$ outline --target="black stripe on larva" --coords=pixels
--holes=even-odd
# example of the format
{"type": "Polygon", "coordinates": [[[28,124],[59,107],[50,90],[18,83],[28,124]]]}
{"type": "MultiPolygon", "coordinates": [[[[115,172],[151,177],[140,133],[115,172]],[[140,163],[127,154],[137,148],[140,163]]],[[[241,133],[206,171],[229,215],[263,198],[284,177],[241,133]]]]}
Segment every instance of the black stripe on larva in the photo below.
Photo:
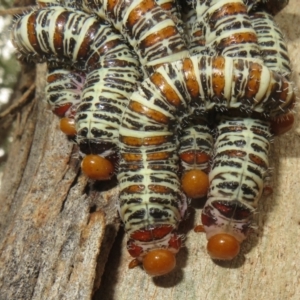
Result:
{"type": "MultiPolygon", "coordinates": [[[[145,129],[147,125],[147,122],[145,125],[145,119],[149,116],[147,112],[147,110],[135,111],[134,109],[127,115],[129,116],[125,119],[124,126],[128,128],[137,129],[137,128],[141,130],[146,131],[145,129]]],[[[149,123],[151,127],[152,125],[154,130],[160,130],[161,128],[165,128],[167,122],[164,120],[158,120],[154,117],[150,116],[150,122],[149,123]]],[[[132,105],[135,106],[135,104],[132,105]]]]}
{"type": "MultiPolygon", "coordinates": [[[[81,142],[79,146],[80,146],[80,151],[88,155],[89,154],[93,154],[106,152],[108,150],[114,149],[114,147],[116,147],[114,143],[107,142],[103,142],[99,143],[100,142],[96,140],[86,139],[86,140],[81,142]]],[[[87,136],[87,128],[84,133],[81,132],[82,137],[87,136]]]]}
{"type": "Polygon", "coordinates": [[[219,165],[223,167],[228,166],[228,167],[240,169],[242,166],[242,164],[238,162],[231,160],[229,161],[218,161],[216,165],[215,163],[214,166],[219,165]]]}
{"type": "Polygon", "coordinates": [[[260,178],[263,178],[264,173],[263,173],[264,171],[261,167],[260,170],[256,164],[253,165],[253,166],[249,164],[248,163],[247,170],[248,171],[256,175],[260,178]]]}
{"type": "Polygon", "coordinates": [[[263,147],[262,147],[256,143],[251,143],[251,146],[254,151],[258,153],[267,153],[268,151],[268,149],[266,149],[263,147]]]}
{"type": "MultiPolygon", "coordinates": [[[[237,150],[227,150],[223,151],[217,151],[219,152],[215,155],[214,159],[218,159],[229,158],[233,157],[237,159],[242,159],[246,156],[246,152],[241,150],[237,151],[239,152],[237,153],[236,154],[237,150]]],[[[221,150],[221,147],[220,148],[221,150]]]]}
{"type": "Polygon", "coordinates": [[[231,123],[229,123],[229,126],[223,127],[219,129],[220,135],[221,135],[225,133],[230,133],[243,132],[241,131],[248,129],[245,126],[241,125],[235,125],[231,123]]]}
{"type": "Polygon", "coordinates": [[[208,86],[209,84],[207,80],[207,77],[205,72],[207,68],[207,65],[206,65],[209,61],[209,60],[207,61],[203,59],[202,58],[199,62],[200,80],[202,89],[204,93],[205,99],[209,97],[210,86],[208,86]]]}
{"type": "Polygon", "coordinates": [[[171,201],[168,199],[162,198],[158,196],[156,197],[149,197],[149,202],[153,204],[154,203],[164,206],[165,204],[165,206],[172,205],[170,206],[174,207],[178,208],[178,204],[177,201],[171,200],[171,201]]]}
{"type": "MultiPolygon", "coordinates": [[[[265,132],[267,131],[263,130],[257,126],[258,127],[255,127],[251,128],[251,130],[255,135],[256,136],[257,136],[264,139],[268,139],[270,136],[271,135],[265,132]]],[[[256,137],[256,139],[260,140],[259,139],[259,138],[256,137]]]]}
{"type": "MultiPolygon", "coordinates": [[[[150,160],[148,163],[149,168],[151,168],[153,170],[161,170],[168,171],[172,170],[177,169],[172,166],[170,166],[168,162],[165,160],[150,160]]],[[[175,161],[174,158],[173,161],[175,161]]]]}
{"type": "Polygon", "coordinates": [[[139,89],[141,89],[141,91],[145,94],[147,99],[151,99],[154,95],[152,91],[148,88],[145,88],[145,86],[141,86],[143,85],[139,86],[139,89]]]}
{"type": "Polygon", "coordinates": [[[222,189],[234,191],[235,190],[239,187],[240,183],[238,182],[233,181],[227,182],[229,181],[226,181],[222,182],[216,185],[217,188],[221,188],[222,189]]]}
{"type": "Polygon", "coordinates": [[[144,178],[144,176],[142,175],[132,175],[134,176],[129,176],[127,179],[128,182],[136,183],[138,182],[142,182],[144,178]]]}
{"type": "Polygon", "coordinates": [[[170,216],[169,212],[158,208],[152,207],[149,210],[149,215],[155,219],[160,221],[161,220],[165,218],[169,218],[170,216]]]}
{"type": "Polygon", "coordinates": [[[138,147],[139,148],[135,147],[136,148],[130,147],[130,151],[132,151],[129,153],[136,154],[141,154],[142,152],[140,148],[138,147]]]}
{"type": "Polygon", "coordinates": [[[51,15],[51,11],[49,10],[47,10],[45,14],[40,14],[40,13],[38,10],[37,13],[36,11],[38,20],[40,23],[42,28],[49,28],[50,22],[49,14],[50,15],[51,15]]]}
{"type": "Polygon", "coordinates": [[[109,138],[113,136],[113,135],[110,131],[106,130],[104,130],[93,127],[94,128],[90,129],[90,132],[93,134],[94,138],[103,138],[107,137],[109,138]]]}
{"type": "Polygon", "coordinates": [[[244,140],[231,141],[230,141],[229,137],[227,137],[221,140],[220,138],[221,143],[222,142],[220,146],[220,150],[223,147],[229,146],[233,146],[234,145],[239,148],[243,148],[246,144],[246,141],[244,140]],[[224,140],[229,141],[225,143],[224,140]]]}
{"type": "Polygon", "coordinates": [[[196,141],[191,137],[191,138],[186,139],[181,142],[181,147],[186,147],[190,145],[191,145],[192,142],[196,142],[196,144],[200,147],[198,148],[209,147],[211,146],[211,142],[210,144],[206,139],[202,138],[197,138],[196,141]]]}
{"type": "MultiPolygon", "coordinates": [[[[112,78],[108,78],[104,79],[104,81],[106,84],[107,85],[111,88],[117,89],[123,91],[121,90],[126,90],[126,85],[127,81],[126,80],[118,79],[120,78],[116,78],[110,79],[112,78]]],[[[104,89],[103,91],[105,92],[106,90],[104,89]]]]}
{"type": "Polygon", "coordinates": [[[238,141],[234,141],[233,145],[234,145],[239,148],[243,148],[246,144],[245,140],[236,140],[238,141]]]}
{"type": "MultiPolygon", "coordinates": [[[[50,49],[50,45],[48,39],[48,32],[44,30],[43,29],[41,33],[42,39],[43,41],[46,46],[47,49],[50,49]]],[[[44,53],[42,52],[38,53],[42,55],[44,53]]],[[[38,44],[37,42],[36,47],[38,44]]]]}
{"type": "MultiPolygon", "coordinates": [[[[99,101],[98,103],[95,103],[95,107],[99,108],[97,107],[100,106],[110,104],[117,104],[118,102],[119,101],[111,98],[109,98],[105,97],[101,95],[98,97],[99,101]]],[[[122,96],[117,94],[121,99],[122,97],[122,96]]]]}
{"type": "Polygon", "coordinates": [[[68,54],[70,55],[74,52],[76,45],[76,40],[74,38],[70,38],[69,41],[69,42],[66,46],[68,50],[68,54]]]}
{"type": "MultiPolygon", "coordinates": [[[[248,53],[247,50],[240,50],[240,47],[238,46],[234,47],[232,47],[231,50],[233,53],[228,55],[230,57],[248,57],[248,53]]],[[[252,54],[252,56],[254,55],[256,54],[252,54]]],[[[251,50],[250,53],[252,53],[251,50]]]]}
{"type": "Polygon", "coordinates": [[[236,141],[232,142],[234,143],[228,143],[228,145],[234,145],[238,148],[242,148],[247,144],[245,140],[238,140],[236,141]]]}
{"type": "MultiPolygon", "coordinates": [[[[209,130],[210,132],[210,130],[207,125],[207,120],[200,120],[202,121],[198,121],[197,124],[198,125],[204,125],[202,126],[195,126],[194,129],[197,133],[206,134],[209,130]]],[[[196,138],[199,138],[201,140],[203,139],[199,137],[196,138]]]]}
{"type": "MultiPolygon", "coordinates": [[[[148,57],[147,57],[150,61],[155,60],[155,59],[157,56],[160,57],[164,57],[168,56],[168,48],[161,48],[161,46],[159,45],[154,46],[156,47],[152,47],[154,51],[152,55],[148,55],[148,57]]],[[[145,52],[144,54],[142,50],[141,53],[143,55],[145,55],[145,52]]]]}
{"type": "MultiPolygon", "coordinates": [[[[80,112],[82,113],[78,114],[77,120],[79,121],[80,120],[84,120],[89,116],[85,113],[83,113],[87,110],[84,110],[82,107],[80,110],[77,110],[77,113],[80,112]]],[[[81,130],[80,128],[80,132],[82,130],[87,130],[86,128],[82,128],[81,130]]],[[[85,134],[84,136],[86,136],[85,134]]]]}
{"type": "Polygon", "coordinates": [[[127,215],[130,212],[131,212],[129,216],[128,216],[126,221],[124,221],[126,222],[124,223],[132,221],[130,220],[138,219],[143,220],[146,216],[146,211],[144,209],[140,209],[135,211],[131,211],[132,210],[128,209],[126,211],[127,215]]]}
{"type": "Polygon", "coordinates": [[[185,49],[185,46],[182,45],[182,41],[180,39],[179,41],[177,37],[172,38],[174,39],[169,39],[169,43],[168,48],[172,50],[170,51],[177,53],[175,52],[179,52],[185,49]]]}
{"type": "MultiPolygon", "coordinates": [[[[127,115],[129,116],[125,118],[126,123],[129,123],[127,124],[134,126],[132,127],[137,128],[142,127],[142,123],[138,122],[139,121],[141,120],[135,121],[137,120],[133,120],[134,115],[128,113],[127,115]],[[130,117],[132,118],[127,118],[130,117]]],[[[123,121],[124,123],[124,120],[123,121]]]]}
{"type": "MultiPolygon", "coordinates": [[[[120,124],[120,122],[119,118],[112,116],[107,115],[108,111],[103,111],[103,112],[102,114],[100,110],[99,112],[95,113],[93,113],[93,117],[95,117],[95,119],[103,120],[114,123],[115,124],[120,124]]],[[[114,128],[112,127],[111,127],[109,128],[114,128]]]]}
{"type": "MultiPolygon", "coordinates": [[[[122,112],[123,111],[114,105],[112,105],[113,101],[112,103],[107,101],[106,101],[103,103],[100,102],[95,104],[96,109],[97,107],[97,112],[92,115],[97,116],[99,112],[102,116],[103,113],[110,112],[114,114],[121,114],[122,112]]],[[[115,117],[116,121],[116,122],[120,123],[120,122],[117,117],[116,119],[115,117]]]]}
{"type": "MultiPolygon", "coordinates": [[[[53,95],[48,96],[48,101],[49,101],[53,103],[57,102],[58,99],[62,99],[63,101],[62,97],[66,95],[63,93],[56,93],[55,95],[51,94],[53,95]]],[[[59,91],[62,89],[60,88],[58,89],[52,89],[52,91],[59,91]]]]}
{"type": "MultiPolygon", "coordinates": [[[[232,18],[230,21],[228,18],[227,22],[229,21],[233,23],[229,24],[229,25],[223,27],[220,29],[216,31],[215,32],[216,36],[221,36],[224,31],[226,34],[226,31],[234,29],[239,29],[241,26],[241,22],[233,22],[232,21],[236,20],[234,19],[236,18],[232,18]]],[[[211,28],[212,30],[214,29],[212,28],[211,28]]]]}
{"type": "MultiPolygon", "coordinates": [[[[91,109],[93,105],[92,101],[93,99],[93,97],[85,97],[85,103],[82,104],[78,107],[77,112],[81,112],[83,113],[82,115],[81,113],[79,118],[81,118],[84,113],[84,112],[85,112],[91,109]]],[[[86,115],[85,116],[86,118],[86,115]]]]}
{"type": "MultiPolygon", "coordinates": [[[[250,187],[246,184],[242,184],[241,186],[241,190],[242,190],[244,195],[243,199],[250,202],[253,202],[257,193],[257,192],[256,192],[250,187]],[[248,198],[244,196],[250,196],[249,195],[253,197],[248,198]]],[[[256,190],[258,191],[258,189],[256,190]]]]}
{"type": "Polygon", "coordinates": [[[142,198],[137,198],[139,197],[132,198],[130,193],[127,193],[123,192],[122,195],[130,197],[130,199],[122,201],[120,204],[120,208],[121,207],[125,205],[138,204],[142,203],[142,198]]]}
{"type": "Polygon", "coordinates": [[[171,110],[169,106],[164,102],[159,99],[155,99],[154,101],[154,105],[162,109],[167,112],[170,112],[171,110]]]}
{"type": "MultiPolygon", "coordinates": [[[[271,40],[271,41],[262,42],[261,45],[262,46],[266,46],[271,47],[275,46],[275,42],[271,40]]],[[[276,55],[277,51],[276,50],[272,50],[270,49],[266,52],[263,53],[275,53],[276,55]]],[[[272,38],[271,35],[270,38],[272,38]]],[[[264,33],[263,31],[262,33],[264,33]]],[[[266,31],[267,33],[267,30],[266,31]]]]}
{"type": "Polygon", "coordinates": [[[172,64],[169,64],[164,67],[167,69],[168,76],[172,81],[173,83],[173,80],[176,80],[178,76],[177,70],[174,68],[172,64]]]}
{"type": "Polygon", "coordinates": [[[155,126],[145,126],[144,129],[145,127],[145,131],[161,131],[165,128],[162,126],[161,127],[155,126]]]}
{"type": "MultiPolygon", "coordinates": [[[[177,89],[180,95],[182,95],[186,97],[187,97],[186,92],[187,92],[183,83],[181,80],[180,80],[177,79],[173,81],[175,86],[177,89]]],[[[182,106],[181,109],[179,109],[177,110],[178,114],[183,114],[183,109],[187,109],[186,108],[185,106],[182,106]]]]}
{"type": "Polygon", "coordinates": [[[167,183],[172,184],[174,179],[172,180],[173,179],[163,178],[163,179],[159,177],[153,176],[151,174],[150,178],[152,183],[160,183],[158,184],[167,183]]]}

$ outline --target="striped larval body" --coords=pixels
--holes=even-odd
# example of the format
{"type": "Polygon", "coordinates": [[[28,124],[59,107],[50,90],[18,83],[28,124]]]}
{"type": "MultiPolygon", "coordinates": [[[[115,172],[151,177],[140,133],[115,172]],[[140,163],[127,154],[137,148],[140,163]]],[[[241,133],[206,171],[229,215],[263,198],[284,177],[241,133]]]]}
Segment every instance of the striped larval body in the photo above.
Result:
{"type": "Polygon", "coordinates": [[[17,21],[13,34],[16,47],[22,55],[34,54],[35,57],[40,57],[52,60],[64,58],[64,64],[70,63],[75,69],[86,71],[86,78],[78,108],[76,114],[77,140],[83,153],[103,154],[103,156],[114,155],[118,142],[118,130],[122,113],[128,102],[128,99],[140,77],[139,65],[138,61],[119,34],[108,25],[102,23],[94,17],[84,13],[60,7],[53,7],[38,10],[23,16],[17,21]],[[31,33],[29,40],[27,32],[31,33]]]}
{"type": "Polygon", "coordinates": [[[95,0],[91,1],[83,0],[82,7],[85,11],[97,14],[101,18],[106,20],[112,24],[127,40],[137,54],[141,65],[145,67],[145,74],[151,74],[156,67],[162,64],[178,60],[189,55],[185,45],[175,22],[170,17],[169,13],[157,4],[154,0],[140,1],[129,1],[95,0]]]}
{"type": "MultiPolygon", "coordinates": [[[[250,118],[221,117],[221,122],[217,127],[217,139],[215,145],[215,152],[212,169],[209,175],[210,187],[208,198],[202,213],[202,222],[204,226],[208,241],[215,235],[226,233],[231,235],[239,242],[245,239],[250,228],[254,210],[262,193],[265,179],[267,175],[268,165],[268,156],[270,133],[270,122],[259,120],[264,116],[265,112],[270,111],[272,105],[267,105],[261,113],[250,118]]],[[[250,18],[251,24],[255,33],[255,38],[259,51],[262,55],[261,59],[266,67],[282,74],[284,69],[288,73],[288,66],[289,62],[279,29],[275,32],[275,27],[273,19],[268,13],[250,12],[250,18]],[[273,52],[280,49],[285,59],[278,58],[274,61],[270,60],[269,52],[271,47],[273,52]],[[272,42],[270,46],[270,37],[273,37],[272,42]]],[[[272,117],[268,116],[267,120],[272,117]]],[[[293,105],[289,108],[292,109],[293,105]]]]}
{"type": "Polygon", "coordinates": [[[156,220],[156,224],[163,224],[165,216],[175,224],[179,221],[178,207],[182,212],[183,201],[180,192],[180,185],[176,175],[178,170],[177,163],[175,130],[180,114],[188,105],[190,101],[198,101],[198,104],[206,109],[217,109],[221,105],[227,110],[235,108],[242,112],[263,113],[268,103],[272,103],[272,110],[268,110],[268,115],[272,116],[289,110],[294,100],[292,87],[287,80],[258,63],[226,57],[211,57],[204,56],[189,58],[162,66],[147,79],[142,82],[137,91],[132,94],[129,105],[125,111],[120,129],[120,147],[121,151],[119,181],[121,189],[120,200],[120,214],[125,223],[125,229],[129,232],[144,228],[144,216],[149,213],[147,206],[151,199],[155,202],[163,204],[157,212],[158,216],[164,216],[156,220]],[[278,86],[288,87],[286,91],[277,95],[273,104],[274,97],[278,86]],[[128,204],[135,200],[136,206],[128,210],[128,204]],[[215,86],[218,81],[218,90],[206,88],[215,86]],[[222,101],[216,101],[217,95],[222,95],[222,101]],[[127,215],[133,214],[132,218],[123,217],[127,215]],[[268,80],[262,80],[263,75],[268,80]],[[249,97],[249,90],[251,90],[251,97],[249,97]],[[243,89],[239,89],[242,83],[243,89]],[[205,69],[205,73],[200,71],[205,69]],[[220,84],[223,79],[224,83],[220,84]]]}
{"type": "Polygon", "coordinates": [[[53,68],[48,68],[47,79],[47,83],[45,91],[47,101],[51,106],[54,113],[61,117],[74,117],[76,112],[77,108],[81,101],[81,93],[84,85],[85,79],[85,74],[81,72],[75,70],[64,68],[58,67],[53,68]]]}
{"type": "Polygon", "coordinates": [[[263,191],[263,184],[268,168],[268,155],[270,147],[269,139],[270,141],[269,122],[247,118],[228,118],[224,117],[217,128],[217,138],[215,144],[215,152],[212,169],[209,175],[210,181],[210,187],[208,195],[208,199],[203,210],[202,217],[202,221],[205,226],[207,239],[214,235],[225,232],[231,234],[240,242],[245,239],[251,224],[251,218],[263,191]]]}
{"type": "Polygon", "coordinates": [[[265,65],[272,70],[284,75],[289,76],[291,72],[290,62],[286,45],[282,34],[279,28],[276,24],[272,16],[266,12],[257,12],[250,16],[252,23],[257,35],[258,40],[258,44],[261,50],[261,55],[265,65]]]}

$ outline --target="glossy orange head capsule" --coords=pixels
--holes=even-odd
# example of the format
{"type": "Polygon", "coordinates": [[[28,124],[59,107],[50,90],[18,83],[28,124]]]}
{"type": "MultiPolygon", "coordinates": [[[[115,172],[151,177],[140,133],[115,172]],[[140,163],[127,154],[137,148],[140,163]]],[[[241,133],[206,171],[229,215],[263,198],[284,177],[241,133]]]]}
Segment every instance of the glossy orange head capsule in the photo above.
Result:
{"type": "Polygon", "coordinates": [[[164,275],[170,272],[175,268],[176,264],[176,259],[175,254],[168,250],[164,249],[157,249],[151,251],[144,256],[143,261],[143,265],[144,269],[148,275],[153,276],[159,276],[164,275]]]}
{"type": "Polygon", "coordinates": [[[69,136],[75,136],[77,133],[75,126],[75,120],[71,118],[65,118],[67,117],[60,119],[60,130],[65,134],[69,136]]]}
{"type": "Polygon", "coordinates": [[[181,181],[182,187],[182,188],[186,195],[191,198],[198,198],[206,196],[208,191],[209,185],[208,175],[202,171],[200,170],[190,170],[183,174],[181,181]]]}
{"type": "Polygon", "coordinates": [[[91,179],[96,180],[108,180],[113,176],[114,172],[114,168],[112,163],[108,160],[100,156],[91,154],[92,155],[86,155],[83,159],[81,165],[82,170],[86,175],[88,177],[91,179]]]}
{"type": "Polygon", "coordinates": [[[226,260],[230,260],[237,256],[240,250],[240,242],[233,236],[229,234],[225,233],[221,233],[213,236],[208,240],[207,249],[208,252],[212,259],[226,260]]]}

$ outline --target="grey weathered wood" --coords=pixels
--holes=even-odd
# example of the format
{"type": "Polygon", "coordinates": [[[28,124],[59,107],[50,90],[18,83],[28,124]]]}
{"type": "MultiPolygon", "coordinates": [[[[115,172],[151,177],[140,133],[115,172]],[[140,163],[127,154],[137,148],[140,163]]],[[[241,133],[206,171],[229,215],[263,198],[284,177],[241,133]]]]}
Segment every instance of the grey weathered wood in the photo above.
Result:
{"type": "Polygon", "coordinates": [[[1,199],[2,241],[0,248],[0,299],[90,299],[94,288],[98,287],[107,257],[117,231],[119,223],[115,206],[117,192],[115,188],[103,193],[97,192],[98,187],[93,186],[80,172],[80,168],[76,145],[67,139],[60,131],[58,127],[58,118],[53,115],[44,100],[45,66],[38,66],[36,98],[27,105],[22,112],[20,122],[15,127],[14,141],[11,147],[9,159],[7,163],[2,185],[1,199]]]}
{"type": "MultiPolygon", "coordinates": [[[[105,265],[105,270],[100,288],[96,293],[94,299],[108,300],[113,299],[129,300],[150,299],[205,299],[212,300],[235,299],[287,299],[298,300],[300,296],[299,238],[300,234],[299,200],[300,190],[300,136],[299,111],[295,115],[296,120],[294,129],[285,135],[275,139],[271,155],[271,164],[274,169],[272,180],[274,193],[260,202],[257,216],[258,230],[243,244],[241,256],[231,262],[216,264],[207,256],[205,248],[206,242],[205,236],[192,231],[193,226],[199,223],[200,208],[191,209],[189,219],[181,225],[181,231],[187,235],[185,248],[180,251],[177,261],[178,267],[176,271],[167,276],[153,279],[149,277],[139,268],[128,270],[127,266],[130,258],[125,248],[125,240],[121,231],[105,264],[106,259],[117,230],[118,219],[116,214],[115,203],[117,193],[115,189],[100,194],[80,173],[75,148],[59,131],[57,118],[50,112],[41,98],[44,77],[39,73],[39,84],[38,101],[33,101],[23,110],[8,163],[1,194],[1,209],[0,214],[3,239],[0,248],[0,299],[91,299],[95,277],[97,287],[105,265]]],[[[276,18],[286,37],[289,47],[290,56],[293,63],[295,87],[299,89],[300,16],[298,0],[290,0],[290,4],[276,18]]]]}

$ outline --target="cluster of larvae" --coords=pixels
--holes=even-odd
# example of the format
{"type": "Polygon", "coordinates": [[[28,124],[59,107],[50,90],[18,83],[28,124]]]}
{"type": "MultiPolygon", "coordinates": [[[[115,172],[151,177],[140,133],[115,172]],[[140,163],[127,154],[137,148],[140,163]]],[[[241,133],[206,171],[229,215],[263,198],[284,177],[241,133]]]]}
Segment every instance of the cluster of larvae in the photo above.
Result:
{"type": "Polygon", "coordinates": [[[12,39],[20,59],[48,63],[46,95],[54,113],[60,117],[60,129],[78,142],[82,162],[82,171],[93,180],[108,180],[116,174],[119,184],[119,212],[128,237],[127,248],[133,259],[129,264],[131,268],[141,264],[150,276],[159,276],[168,273],[176,267],[176,254],[182,246],[182,237],[178,232],[178,225],[185,216],[189,198],[208,197],[202,213],[202,225],[196,227],[196,231],[205,231],[208,241],[207,250],[213,259],[230,260],[239,254],[241,242],[247,237],[255,208],[263,192],[265,179],[268,174],[268,158],[271,135],[284,133],[292,127],[295,97],[292,84],[289,80],[290,64],[282,34],[272,18],[289,1],[269,0],[196,0],[179,3],[174,0],[64,0],[38,2],[39,8],[17,18],[12,31],[12,39]]]}

